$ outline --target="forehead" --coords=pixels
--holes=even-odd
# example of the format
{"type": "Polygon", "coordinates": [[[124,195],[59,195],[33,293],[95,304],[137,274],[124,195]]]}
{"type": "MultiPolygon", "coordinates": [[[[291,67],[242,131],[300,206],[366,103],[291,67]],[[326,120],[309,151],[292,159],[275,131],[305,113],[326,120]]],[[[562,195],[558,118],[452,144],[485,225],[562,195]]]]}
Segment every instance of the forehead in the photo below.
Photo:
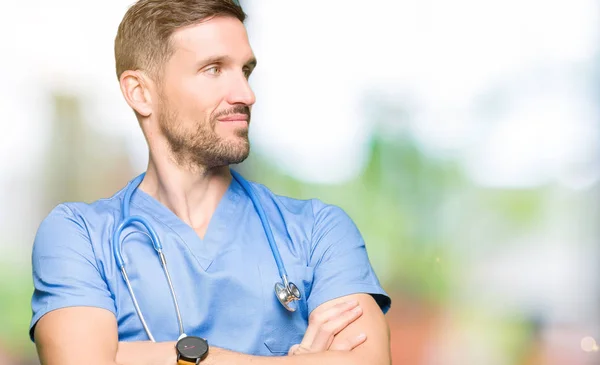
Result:
{"type": "Polygon", "coordinates": [[[171,41],[175,51],[173,57],[180,59],[200,59],[215,56],[229,56],[234,59],[239,59],[245,61],[253,56],[246,29],[243,23],[234,17],[215,17],[203,22],[179,29],[173,33],[171,41]]]}

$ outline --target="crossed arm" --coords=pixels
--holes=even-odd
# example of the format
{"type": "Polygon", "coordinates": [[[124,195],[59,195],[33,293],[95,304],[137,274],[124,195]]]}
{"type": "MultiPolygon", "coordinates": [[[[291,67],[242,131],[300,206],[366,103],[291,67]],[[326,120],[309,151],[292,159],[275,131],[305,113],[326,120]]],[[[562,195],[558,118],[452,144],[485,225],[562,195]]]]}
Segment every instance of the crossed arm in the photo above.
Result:
{"type": "MultiPolygon", "coordinates": [[[[301,343],[290,348],[290,356],[276,357],[264,357],[247,355],[213,347],[210,348],[208,357],[201,363],[206,365],[253,364],[258,365],[351,364],[365,364],[382,365],[391,364],[388,326],[382,312],[373,298],[365,294],[357,294],[340,298],[324,303],[311,313],[308,328],[301,343]]],[[[154,343],[150,342],[118,342],[117,322],[113,314],[104,309],[89,307],[70,307],[49,312],[40,319],[35,330],[35,342],[42,365],[73,365],[83,363],[90,365],[176,365],[175,342],[154,343]]]]}

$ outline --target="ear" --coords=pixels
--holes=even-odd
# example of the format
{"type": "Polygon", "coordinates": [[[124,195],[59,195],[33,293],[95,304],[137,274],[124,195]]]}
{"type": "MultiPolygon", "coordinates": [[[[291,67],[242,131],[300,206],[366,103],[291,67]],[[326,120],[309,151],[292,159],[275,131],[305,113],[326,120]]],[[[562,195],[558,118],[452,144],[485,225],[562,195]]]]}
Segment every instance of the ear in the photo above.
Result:
{"type": "Polygon", "coordinates": [[[138,114],[143,117],[147,117],[151,115],[153,110],[152,99],[150,91],[148,87],[149,85],[149,81],[141,71],[128,71],[130,70],[123,72],[120,78],[120,88],[125,99],[129,106],[138,114]]]}

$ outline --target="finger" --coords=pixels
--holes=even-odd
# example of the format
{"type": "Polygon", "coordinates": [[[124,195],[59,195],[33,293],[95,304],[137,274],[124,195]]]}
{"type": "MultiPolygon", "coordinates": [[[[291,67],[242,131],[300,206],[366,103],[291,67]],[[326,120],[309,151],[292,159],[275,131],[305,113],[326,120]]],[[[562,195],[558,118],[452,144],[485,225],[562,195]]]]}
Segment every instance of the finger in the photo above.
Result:
{"type": "Polygon", "coordinates": [[[298,344],[294,345],[293,345],[288,352],[289,357],[290,356],[297,355],[306,354],[311,352],[310,349],[305,348],[298,344]]]}
{"type": "Polygon", "coordinates": [[[294,355],[297,350],[298,349],[300,345],[298,344],[294,344],[296,345],[291,346],[288,352],[288,354],[289,356],[294,355]]]}
{"type": "Polygon", "coordinates": [[[361,334],[358,336],[354,337],[350,337],[338,342],[337,340],[336,343],[332,344],[329,350],[342,351],[348,351],[352,350],[358,346],[366,341],[366,336],[365,334],[361,334]]]}
{"type": "Polygon", "coordinates": [[[324,324],[315,336],[313,343],[310,347],[312,351],[323,351],[328,350],[334,338],[337,334],[362,315],[362,307],[357,307],[352,310],[345,312],[341,315],[324,324]]]}
{"type": "Polygon", "coordinates": [[[309,324],[301,343],[305,347],[310,348],[314,340],[316,334],[321,326],[326,323],[330,321],[334,318],[358,306],[358,301],[354,300],[352,301],[339,303],[324,311],[310,316],[309,320],[309,324]]]}

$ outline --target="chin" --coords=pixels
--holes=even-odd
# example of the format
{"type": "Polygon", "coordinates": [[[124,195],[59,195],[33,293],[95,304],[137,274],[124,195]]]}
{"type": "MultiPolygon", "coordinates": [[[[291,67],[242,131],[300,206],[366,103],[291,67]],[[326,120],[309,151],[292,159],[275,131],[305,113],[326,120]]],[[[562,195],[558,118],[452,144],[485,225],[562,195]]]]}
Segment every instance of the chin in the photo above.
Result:
{"type": "Polygon", "coordinates": [[[238,137],[235,142],[231,141],[225,149],[223,150],[222,159],[227,164],[238,164],[242,162],[248,158],[250,151],[250,145],[248,139],[242,139],[238,137]]]}
{"type": "Polygon", "coordinates": [[[241,147],[241,146],[236,149],[235,153],[231,155],[233,163],[232,161],[230,164],[237,164],[242,162],[248,158],[250,151],[249,145],[247,143],[245,146],[241,147]]]}
{"type": "Polygon", "coordinates": [[[239,164],[243,162],[248,158],[249,154],[250,153],[242,153],[241,151],[237,151],[240,153],[232,153],[225,155],[220,156],[220,157],[215,159],[214,163],[210,164],[209,162],[209,165],[219,166],[223,166],[234,165],[239,164]]]}
{"type": "Polygon", "coordinates": [[[223,141],[228,145],[227,149],[232,150],[244,151],[248,152],[250,148],[250,144],[247,130],[243,131],[241,130],[232,136],[228,136],[230,137],[223,141]]]}

